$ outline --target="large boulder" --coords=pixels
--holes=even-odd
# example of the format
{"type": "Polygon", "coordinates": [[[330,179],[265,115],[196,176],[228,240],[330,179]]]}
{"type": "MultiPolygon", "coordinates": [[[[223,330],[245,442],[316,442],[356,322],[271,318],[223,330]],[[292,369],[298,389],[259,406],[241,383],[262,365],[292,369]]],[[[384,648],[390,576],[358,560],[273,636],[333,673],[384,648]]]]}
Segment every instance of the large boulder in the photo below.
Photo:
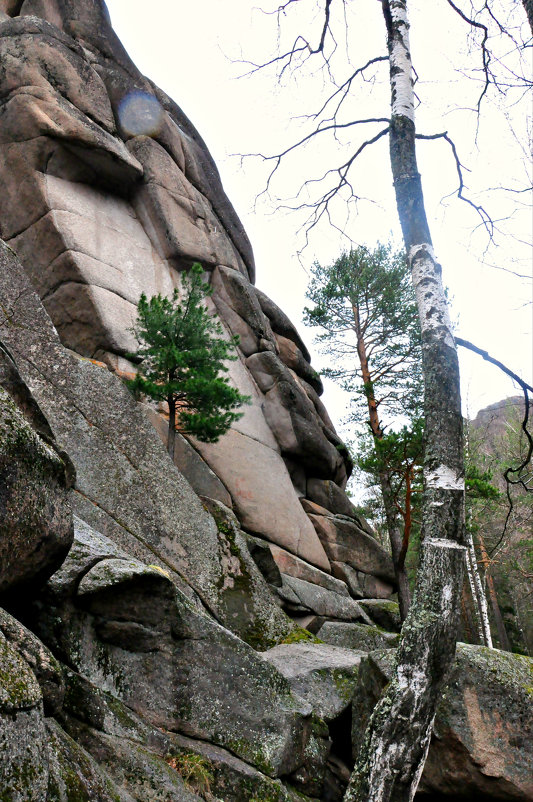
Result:
{"type": "Polygon", "coordinates": [[[303,643],[281,644],[265,652],[263,657],[278,669],[289,682],[293,691],[311,704],[315,713],[326,721],[336,718],[350,705],[356,684],[359,665],[365,653],[326,644],[303,643]]]}
{"type": "MultiPolygon", "coordinates": [[[[438,706],[431,743],[419,789],[422,797],[436,795],[440,799],[461,800],[474,799],[528,802],[533,798],[533,718],[531,702],[531,689],[533,681],[533,660],[527,657],[478,646],[459,644],[450,680],[438,706]]],[[[361,664],[358,683],[354,698],[353,735],[352,744],[356,753],[371,711],[384,686],[393,677],[394,651],[372,652],[361,664]]]]}
{"type": "Polygon", "coordinates": [[[72,515],[68,493],[70,481],[65,464],[53,446],[37,434],[8,393],[0,386],[0,593],[44,581],[57,568],[68,551],[73,539],[72,515]]]}
{"type": "Polygon", "coordinates": [[[36,624],[42,637],[62,660],[97,686],[110,692],[152,725],[212,742],[228,749],[269,776],[288,775],[307,763],[308,743],[315,738],[311,707],[293,694],[287,681],[252,649],[209,617],[192,606],[159,565],[147,565],[117,551],[110,543],[108,557],[97,553],[104,540],[101,536],[89,556],[86,542],[78,555],[76,545],[60,570],[48,584],[47,591],[37,606],[36,624]],[[80,571],[75,583],[70,582],[76,570],[80,571]]]}

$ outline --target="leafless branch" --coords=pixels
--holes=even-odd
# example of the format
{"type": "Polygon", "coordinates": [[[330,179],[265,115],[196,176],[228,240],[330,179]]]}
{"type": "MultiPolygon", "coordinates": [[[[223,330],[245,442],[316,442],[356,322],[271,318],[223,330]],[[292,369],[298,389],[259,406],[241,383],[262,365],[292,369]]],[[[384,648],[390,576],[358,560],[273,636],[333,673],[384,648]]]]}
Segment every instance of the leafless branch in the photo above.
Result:
{"type": "Polygon", "coordinates": [[[494,222],[484,207],[475,203],[463,194],[466,187],[463,178],[463,169],[469,170],[461,162],[454,142],[449,136],[447,132],[430,135],[416,134],[416,139],[429,140],[443,139],[450,145],[454,158],[459,182],[459,186],[457,190],[457,197],[472,207],[478,214],[491,240],[494,234],[494,222]]]}
{"type": "Polygon", "coordinates": [[[489,32],[487,26],[474,20],[469,18],[452,0],[446,0],[450,6],[466,23],[473,27],[483,31],[483,35],[481,44],[482,56],[482,61],[484,77],[484,86],[477,102],[477,111],[479,113],[482,100],[486,93],[491,82],[489,74],[489,67],[491,60],[491,54],[487,47],[487,43],[489,36],[489,32]]]}
{"type": "Polygon", "coordinates": [[[526,455],[518,466],[514,468],[510,466],[505,470],[503,476],[506,483],[506,493],[509,506],[501,535],[497,542],[490,552],[490,557],[494,554],[504,539],[514,507],[511,491],[512,485],[517,485],[523,488],[526,492],[533,493],[533,486],[529,487],[524,477],[524,471],[531,464],[533,455],[533,437],[528,429],[530,406],[529,392],[533,393],[533,387],[527,383],[500,361],[490,356],[487,351],[479,348],[470,342],[459,337],[455,337],[456,344],[477,353],[486,361],[496,366],[517,383],[521,388],[524,394],[524,412],[521,427],[525,435],[528,446],[526,455]],[[510,478],[513,473],[517,478],[510,478]]]}

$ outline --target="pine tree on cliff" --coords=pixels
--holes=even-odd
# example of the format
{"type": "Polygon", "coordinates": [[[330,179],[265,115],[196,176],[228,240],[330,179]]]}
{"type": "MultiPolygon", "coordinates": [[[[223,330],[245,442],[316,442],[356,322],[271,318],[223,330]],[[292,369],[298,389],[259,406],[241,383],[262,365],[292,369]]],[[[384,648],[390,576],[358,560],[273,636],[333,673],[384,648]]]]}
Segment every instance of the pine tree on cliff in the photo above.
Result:
{"type": "Polygon", "coordinates": [[[195,262],[188,274],[182,275],[182,291],[175,289],[171,298],[155,295],[149,301],[144,293],[140,296],[137,321],[132,330],[140,346],[132,357],[141,361],[136,377],[128,383],[134,394],[146,395],[155,400],[167,402],[169,411],[168,453],[173,459],[176,431],[191,435],[203,442],[216,442],[243,413],[236,410],[251,400],[237,391],[221,373],[228,372],[225,362],[237,360],[235,350],[239,337],[224,338],[222,326],[210,316],[204,300],[212,294],[212,289],[203,280],[202,266],[195,262]]]}

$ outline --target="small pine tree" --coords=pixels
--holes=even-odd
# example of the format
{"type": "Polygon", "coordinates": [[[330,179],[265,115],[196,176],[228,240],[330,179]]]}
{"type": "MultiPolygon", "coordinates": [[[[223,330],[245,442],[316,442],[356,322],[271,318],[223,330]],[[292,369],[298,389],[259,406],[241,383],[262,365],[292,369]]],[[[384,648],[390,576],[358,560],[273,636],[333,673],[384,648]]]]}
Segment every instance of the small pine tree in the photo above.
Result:
{"type": "Polygon", "coordinates": [[[148,300],[144,292],[139,299],[137,323],[131,328],[140,346],[131,357],[141,361],[136,377],[128,383],[135,395],[145,395],[155,400],[167,402],[169,410],[169,430],[167,447],[170,457],[174,457],[175,434],[177,430],[191,435],[204,442],[216,442],[243,413],[236,410],[243,405],[250,402],[250,398],[239,393],[221,373],[227,372],[226,361],[236,360],[235,349],[239,341],[238,337],[224,339],[222,326],[210,316],[205,305],[205,298],[212,294],[212,289],[203,280],[203,271],[200,264],[194,263],[188,274],[182,276],[183,294],[175,289],[171,299],[157,294],[148,300]]]}

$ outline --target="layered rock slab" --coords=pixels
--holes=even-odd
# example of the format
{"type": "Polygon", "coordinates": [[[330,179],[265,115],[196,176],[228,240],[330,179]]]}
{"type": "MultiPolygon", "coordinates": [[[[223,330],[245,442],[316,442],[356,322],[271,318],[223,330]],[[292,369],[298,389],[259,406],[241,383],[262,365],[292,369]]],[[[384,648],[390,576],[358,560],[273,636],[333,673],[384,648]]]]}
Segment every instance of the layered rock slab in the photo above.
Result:
{"type": "MultiPolygon", "coordinates": [[[[271,389],[257,388],[246,367],[232,366],[231,379],[245,393],[252,387],[253,406],[233,429],[248,439],[232,444],[224,461],[204,450],[200,452],[231,495],[244,527],[271,540],[273,526],[262,529],[272,509],[284,510],[273,541],[329,572],[325,552],[298,506],[309,472],[344,484],[349,468],[347,456],[317,395],[322,385],[309,363],[309,354],[291,322],[277,306],[253,286],[253,257],[247,237],[221,186],[217,170],[201,137],[174,102],[144,78],[131,62],[111,28],[104,6],[95,0],[74,4],[60,0],[27,0],[22,5],[10,4],[0,26],[0,52],[6,67],[1,80],[0,144],[4,157],[0,171],[5,190],[0,201],[0,232],[18,253],[57,328],[64,344],[83,355],[99,359],[113,367],[136,347],[130,330],[140,292],[170,294],[179,283],[179,273],[199,259],[211,274],[217,311],[226,328],[241,335],[241,357],[270,354],[282,372],[271,389]],[[238,487],[229,465],[236,452],[259,461],[256,466],[273,479],[251,505],[245,495],[259,488],[238,487]],[[271,448],[258,454],[250,440],[271,448]]],[[[227,503],[220,487],[215,497],[227,503]]]]}

